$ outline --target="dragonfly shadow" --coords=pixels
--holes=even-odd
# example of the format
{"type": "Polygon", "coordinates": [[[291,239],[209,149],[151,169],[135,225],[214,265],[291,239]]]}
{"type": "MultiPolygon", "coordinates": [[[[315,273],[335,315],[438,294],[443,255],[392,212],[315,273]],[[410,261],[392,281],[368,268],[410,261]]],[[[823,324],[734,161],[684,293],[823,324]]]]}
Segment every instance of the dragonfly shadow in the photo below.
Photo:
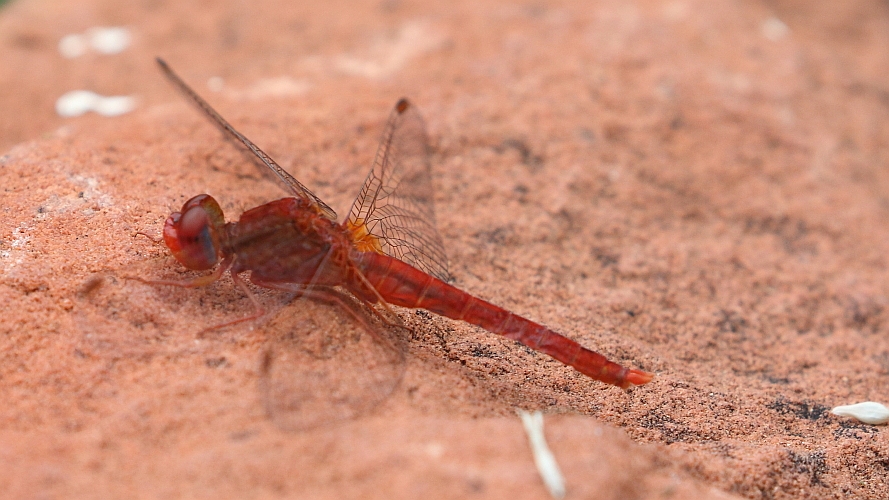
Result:
{"type": "MultiPolygon", "coordinates": [[[[259,290],[260,299],[268,314],[251,322],[264,345],[260,350],[258,387],[259,397],[270,420],[284,431],[300,431],[334,424],[368,414],[395,390],[404,374],[405,350],[399,327],[389,327],[352,297],[340,292],[342,303],[334,305],[280,291],[259,290]]],[[[212,286],[190,289],[146,284],[124,279],[126,273],[109,271],[86,279],[77,294],[77,325],[81,332],[75,348],[80,355],[104,359],[111,363],[121,360],[147,361],[157,357],[172,358],[206,357],[217,355],[224,346],[242,341],[246,329],[237,325],[203,332],[200,324],[219,324],[250,311],[250,301],[231,286],[212,286]],[[184,326],[182,317],[201,319],[184,326]]],[[[152,262],[137,270],[140,275],[156,275],[164,263],[152,262]]]]}

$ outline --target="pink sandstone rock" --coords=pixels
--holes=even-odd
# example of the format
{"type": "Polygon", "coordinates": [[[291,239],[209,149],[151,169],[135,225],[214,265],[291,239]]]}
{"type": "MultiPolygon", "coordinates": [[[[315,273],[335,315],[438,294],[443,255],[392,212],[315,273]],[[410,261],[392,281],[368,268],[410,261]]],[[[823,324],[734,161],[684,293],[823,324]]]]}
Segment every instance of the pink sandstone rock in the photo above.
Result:
{"type": "Polygon", "coordinates": [[[835,417],[828,409],[849,401],[889,401],[889,168],[889,8],[877,0],[834,3],[640,2],[352,2],[207,4],[91,1],[67,4],[18,0],[0,9],[0,174],[3,186],[0,239],[0,489],[9,498],[209,497],[388,498],[546,498],[515,409],[544,410],[549,445],[566,479],[568,498],[880,498],[889,484],[887,431],[835,417]],[[387,111],[401,96],[409,96],[423,112],[433,138],[438,220],[458,287],[548,325],[625,365],[656,372],[655,381],[628,393],[587,379],[559,363],[478,329],[429,314],[399,313],[414,333],[404,336],[405,374],[390,396],[374,410],[342,423],[289,433],[269,417],[261,389],[262,361],[269,344],[310,323],[335,342],[358,330],[345,313],[262,293],[275,312],[266,320],[197,336],[202,329],[250,312],[250,303],[227,280],[203,290],[166,289],[122,281],[121,275],[186,277],[164,249],[135,233],[158,234],[165,217],[195,193],[212,193],[229,216],[283,195],[172,90],[153,65],[162,55],[228,119],[343,215],[369,167],[387,111]],[[137,95],[140,108],[121,117],[58,118],[52,108],[57,97],[80,87],[104,95],[137,95]],[[97,26],[127,26],[133,34],[131,47],[120,54],[63,58],[56,48],[61,37],[97,26]]]}

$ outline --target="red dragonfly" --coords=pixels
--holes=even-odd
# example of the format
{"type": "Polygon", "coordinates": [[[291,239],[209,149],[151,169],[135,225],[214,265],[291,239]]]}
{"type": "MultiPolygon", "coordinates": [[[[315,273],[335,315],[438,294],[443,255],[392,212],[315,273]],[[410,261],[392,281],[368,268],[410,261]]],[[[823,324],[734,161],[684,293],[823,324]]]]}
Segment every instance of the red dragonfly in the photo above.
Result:
{"type": "Polygon", "coordinates": [[[364,304],[424,309],[449,318],[468,322],[542,352],[594,379],[623,388],[649,383],[654,374],[621,366],[546,327],[476,297],[449,284],[443,242],[434,225],[433,199],[425,124],[411,102],[399,99],[387,122],[374,163],[345,221],[338,224],[335,212],[246,137],[239,133],[160,59],[156,60],[167,78],[231,138],[246,147],[276,175],[292,196],[273,201],[244,212],[237,222],[226,222],[217,200],[204,193],[189,199],[179,212],[172,213],[164,224],[163,240],[177,260],[189,270],[214,270],[212,274],[184,282],[152,280],[148,283],[196,287],[213,283],[228,270],[234,283],[253,300],[258,314],[234,322],[257,318],[264,314],[239,274],[250,271],[249,281],[258,286],[323,298],[334,286],[343,288],[364,304]]]}

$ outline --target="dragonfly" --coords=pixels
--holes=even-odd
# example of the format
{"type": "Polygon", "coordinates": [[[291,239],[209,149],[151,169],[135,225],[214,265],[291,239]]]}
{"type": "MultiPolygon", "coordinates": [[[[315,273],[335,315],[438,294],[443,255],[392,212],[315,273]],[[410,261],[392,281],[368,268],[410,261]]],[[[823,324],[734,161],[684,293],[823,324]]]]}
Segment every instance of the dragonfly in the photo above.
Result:
{"type": "Polygon", "coordinates": [[[213,272],[187,281],[141,280],[151,284],[197,287],[212,284],[228,272],[233,282],[253,301],[257,313],[220,326],[261,317],[264,313],[241,275],[249,272],[249,282],[256,286],[342,303],[333,290],[344,290],[373,312],[375,306],[423,309],[454,320],[464,321],[548,355],[590,378],[625,389],[651,382],[653,373],[627,368],[557,332],[451,285],[443,241],[436,228],[428,141],[422,116],[408,99],[399,99],[389,117],[373,165],[345,221],[338,222],[337,213],[225,120],[159,57],[157,64],[168,80],[230,139],[248,149],[274,176],[291,195],[244,211],[236,221],[226,222],[220,204],[209,194],[200,194],[186,201],[180,211],[172,213],[164,223],[162,239],[176,260],[189,270],[213,272]]]}

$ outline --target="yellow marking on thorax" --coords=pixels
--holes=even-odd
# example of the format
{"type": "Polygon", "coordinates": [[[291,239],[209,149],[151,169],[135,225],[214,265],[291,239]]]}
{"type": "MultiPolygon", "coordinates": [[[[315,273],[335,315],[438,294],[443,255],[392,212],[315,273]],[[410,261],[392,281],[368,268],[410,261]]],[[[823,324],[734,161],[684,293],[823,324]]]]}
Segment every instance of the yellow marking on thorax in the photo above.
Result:
{"type": "Polygon", "coordinates": [[[359,219],[354,223],[350,220],[346,222],[346,227],[352,236],[352,241],[356,249],[365,252],[372,252],[384,254],[380,240],[375,236],[370,233],[363,219],[359,219]]]}

